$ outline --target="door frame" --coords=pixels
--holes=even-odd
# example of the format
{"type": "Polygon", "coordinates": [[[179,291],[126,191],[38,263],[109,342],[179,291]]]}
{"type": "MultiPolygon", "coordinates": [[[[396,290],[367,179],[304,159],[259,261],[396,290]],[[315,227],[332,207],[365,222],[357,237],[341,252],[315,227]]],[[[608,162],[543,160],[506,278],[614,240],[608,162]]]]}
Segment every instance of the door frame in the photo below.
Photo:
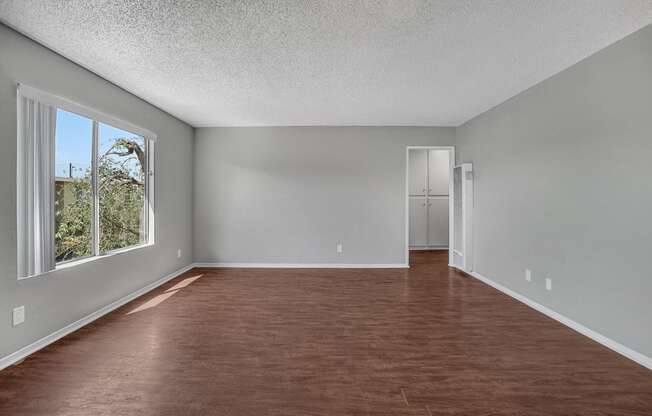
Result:
{"type": "Polygon", "coordinates": [[[455,146],[427,146],[407,145],[405,152],[406,161],[405,168],[405,194],[404,196],[405,204],[405,263],[409,268],[409,179],[409,154],[410,150],[447,150],[449,153],[449,238],[449,246],[448,250],[449,254],[449,266],[453,264],[453,258],[452,249],[454,246],[454,203],[453,170],[455,166],[455,146]]]}

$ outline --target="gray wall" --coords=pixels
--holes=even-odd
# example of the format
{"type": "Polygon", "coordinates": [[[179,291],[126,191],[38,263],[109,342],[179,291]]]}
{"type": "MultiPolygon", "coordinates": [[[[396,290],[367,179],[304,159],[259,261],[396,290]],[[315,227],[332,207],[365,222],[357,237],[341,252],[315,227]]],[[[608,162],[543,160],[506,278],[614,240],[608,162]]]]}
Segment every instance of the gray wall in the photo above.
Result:
{"type": "Polygon", "coordinates": [[[190,263],[192,247],[192,158],[193,132],[192,128],[58,55],[0,24],[0,141],[2,145],[0,158],[0,358],[190,263]],[[66,270],[57,271],[45,276],[18,281],[16,271],[16,81],[21,82],[73,100],[148,129],[158,134],[157,152],[156,207],[157,241],[155,246],[95,261],[66,270]],[[18,327],[11,327],[11,309],[20,305],[26,305],[26,322],[18,327]],[[183,257],[177,260],[177,247],[183,249],[183,257]]]}
{"type": "Polygon", "coordinates": [[[456,130],[458,162],[474,162],[476,183],[474,219],[474,246],[476,271],[574,320],[648,356],[652,356],[652,274],[649,263],[652,231],[652,25],[636,33],[472,120],[456,130]],[[544,277],[553,278],[553,291],[547,292],[544,286],[544,277]],[[524,268],[533,270],[533,281],[529,283],[524,280],[524,268]]]}
{"type": "Polygon", "coordinates": [[[454,135],[453,128],[385,127],[273,127],[269,128],[201,128],[196,130],[195,144],[194,259],[203,262],[324,263],[404,263],[405,217],[405,170],[407,145],[453,145],[454,135]],[[344,253],[336,254],[336,243],[342,241],[344,253]]]}

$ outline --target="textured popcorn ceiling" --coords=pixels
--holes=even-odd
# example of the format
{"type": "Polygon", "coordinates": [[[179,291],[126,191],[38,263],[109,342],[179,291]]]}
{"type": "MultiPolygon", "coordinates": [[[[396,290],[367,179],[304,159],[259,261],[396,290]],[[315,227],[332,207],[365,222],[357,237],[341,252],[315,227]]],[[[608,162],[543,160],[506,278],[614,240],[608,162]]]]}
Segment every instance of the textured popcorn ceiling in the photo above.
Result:
{"type": "Polygon", "coordinates": [[[0,20],[131,92],[195,126],[312,125],[457,125],[652,22],[652,0],[364,0],[288,1],[276,0],[218,1],[0,0],[0,20]]]}

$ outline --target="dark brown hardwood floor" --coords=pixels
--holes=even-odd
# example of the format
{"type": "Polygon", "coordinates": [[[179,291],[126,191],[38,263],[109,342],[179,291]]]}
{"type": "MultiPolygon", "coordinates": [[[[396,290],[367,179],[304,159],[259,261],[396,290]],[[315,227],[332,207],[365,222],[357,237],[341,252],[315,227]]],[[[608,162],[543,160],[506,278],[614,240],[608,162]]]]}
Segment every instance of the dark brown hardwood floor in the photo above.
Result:
{"type": "Polygon", "coordinates": [[[652,372],[628,360],[476,280],[446,267],[446,252],[418,252],[412,255],[411,270],[367,269],[195,269],[38,352],[21,363],[0,372],[0,415],[179,415],[422,415],[652,415],[652,372]]]}

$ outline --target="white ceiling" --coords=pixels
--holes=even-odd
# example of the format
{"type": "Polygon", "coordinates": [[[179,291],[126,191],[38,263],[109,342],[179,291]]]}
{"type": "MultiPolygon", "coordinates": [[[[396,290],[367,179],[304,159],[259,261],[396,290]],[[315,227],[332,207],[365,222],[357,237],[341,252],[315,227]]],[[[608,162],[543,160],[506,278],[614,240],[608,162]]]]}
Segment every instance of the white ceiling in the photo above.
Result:
{"type": "Polygon", "coordinates": [[[0,19],[6,23],[83,66],[194,126],[349,125],[458,125],[652,22],[652,0],[339,0],[305,1],[259,0],[212,1],[0,0],[0,19]]]}

